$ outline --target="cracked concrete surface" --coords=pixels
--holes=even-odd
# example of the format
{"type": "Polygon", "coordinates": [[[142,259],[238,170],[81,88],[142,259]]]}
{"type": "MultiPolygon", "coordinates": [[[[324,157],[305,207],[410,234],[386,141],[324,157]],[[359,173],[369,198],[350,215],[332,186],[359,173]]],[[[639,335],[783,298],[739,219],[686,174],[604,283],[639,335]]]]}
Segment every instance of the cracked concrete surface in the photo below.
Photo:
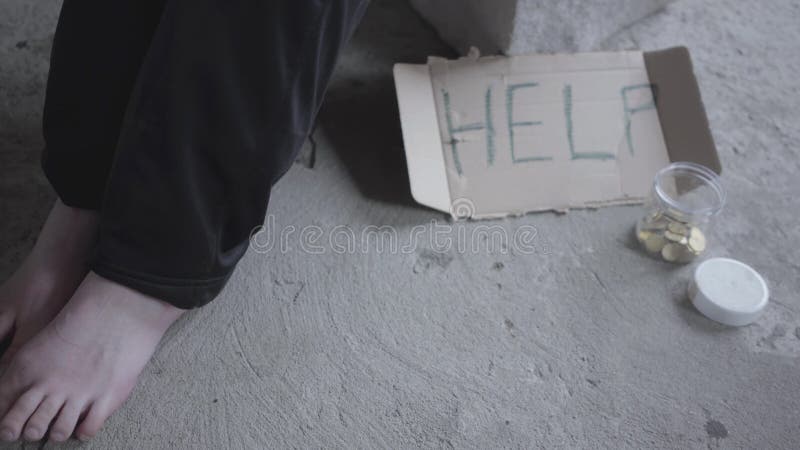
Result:
{"type": "MultiPolygon", "coordinates": [[[[641,211],[635,206],[540,214],[489,222],[511,232],[526,224],[537,228],[535,251],[529,253],[494,251],[436,253],[428,245],[404,252],[311,253],[300,250],[299,229],[313,224],[329,234],[339,224],[358,232],[370,225],[390,225],[405,237],[418,225],[427,230],[449,223],[443,215],[414,204],[408,190],[391,73],[392,62],[422,62],[428,54],[453,55],[403,1],[375,1],[341,62],[318,121],[314,167],[298,163],[276,187],[270,206],[274,230],[296,228],[282,246],[248,252],[219,300],[186,316],[169,333],[129,401],[86,448],[460,447],[631,448],[796,448],[800,439],[800,281],[799,168],[800,42],[800,1],[680,0],[604,42],[602,49],[654,49],[683,44],[690,48],[722,162],[729,202],[715,230],[712,254],[735,257],[757,268],[769,281],[773,299],[761,320],[738,330],[717,325],[700,316],[687,301],[684,290],[691,267],[677,267],[651,259],[637,249],[630,228],[641,211]]],[[[48,53],[59,5],[55,0],[0,0],[0,277],[8,276],[29,248],[54,197],[37,166],[41,147],[40,122],[48,53]]],[[[453,232],[471,232],[479,223],[456,223],[453,232]]]]}

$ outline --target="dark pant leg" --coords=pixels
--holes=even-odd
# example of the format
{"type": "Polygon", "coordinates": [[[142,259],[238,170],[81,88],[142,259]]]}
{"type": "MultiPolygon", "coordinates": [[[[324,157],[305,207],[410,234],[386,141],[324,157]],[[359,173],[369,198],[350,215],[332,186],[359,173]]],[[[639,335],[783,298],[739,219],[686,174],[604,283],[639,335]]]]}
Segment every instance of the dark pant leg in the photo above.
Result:
{"type": "Polygon", "coordinates": [[[88,209],[100,208],[124,113],[141,64],[161,15],[165,0],[64,0],[53,43],[44,112],[44,134],[46,142],[42,163],[45,173],[63,202],[68,205],[88,209]]]}
{"type": "Polygon", "coordinates": [[[143,66],[124,121],[104,201],[98,246],[91,268],[100,275],[182,308],[198,307],[214,299],[247,249],[251,231],[263,222],[272,184],[288,169],[311,126],[340,51],[366,8],[367,0],[168,0],[143,66]]]}

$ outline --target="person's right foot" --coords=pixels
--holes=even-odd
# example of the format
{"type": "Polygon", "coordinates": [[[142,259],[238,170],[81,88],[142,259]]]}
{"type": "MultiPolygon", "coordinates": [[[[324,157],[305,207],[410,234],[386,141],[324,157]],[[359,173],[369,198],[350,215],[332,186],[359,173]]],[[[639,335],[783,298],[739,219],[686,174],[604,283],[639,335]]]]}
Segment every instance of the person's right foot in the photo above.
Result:
{"type": "Polygon", "coordinates": [[[86,260],[96,237],[98,214],[93,211],[69,207],[57,200],[47,219],[34,247],[17,271],[0,287],[0,343],[11,341],[0,359],[0,366],[5,365],[24,343],[28,341],[54,318],[72,295],[88,272],[86,260]]]}
{"type": "Polygon", "coordinates": [[[90,272],[67,304],[51,322],[19,351],[0,380],[0,440],[13,441],[21,437],[30,441],[41,440],[49,431],[49,438],[59,443],[74,434],[81,440],[87,440],[96,434],[111,414],[123,404],[135,386],[138,377],[150,358],[165,331],[184,311],[157,299],[150,297],[90,272]]]}

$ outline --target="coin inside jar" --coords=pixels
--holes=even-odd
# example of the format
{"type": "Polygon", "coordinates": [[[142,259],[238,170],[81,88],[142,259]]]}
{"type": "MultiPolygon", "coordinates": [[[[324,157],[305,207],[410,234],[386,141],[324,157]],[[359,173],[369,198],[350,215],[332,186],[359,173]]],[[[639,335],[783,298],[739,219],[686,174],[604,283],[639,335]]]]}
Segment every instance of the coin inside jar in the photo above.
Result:
{"type": "Polygon", "coordinates": [[[683,247],[679,244],[674,243],[670,243],[663,246],[661,253],[663,259],[669,262],[676,262],[682,258],[683,254],[683,247]]]}
{"type": "Polygon", "coordinates": [[[709,244],[705,235],[712,223],[712,219],[721,211],[725,203],[726,195],[718,175],[718,170],[690,162],[681,161],[672,163],[658,171],[654,178],[650,195],[645,201],[645,207],[636,223],[635,234],[642,248],[652,256],[664,261],[679,263],[689,262],[706,251],[709,244]]]}
{"type": "Polygon", "coordinates": [[[673,232],[668,229],[664,233],[664,237],[668,240],[677,243],[684,244],[688,242],[687,236],[686,235],[673,232]]]}
{"type": "Polygon", "coordinates": [[[688,242],[688,246],[691,251],[696,254],[699,254],[705,250],[706,246],[706,240],[704,235],[697,227],[692,227],[690,231],[688,242]]]}
{"type": "Polygon", "coordinates": [[[663,214],[655,213],[647,216],[641,220],[637,227],[637,239],[649,253],[657,255],[662,259],[669,262],[682,263],[689,262],[706,249],[706,238],[699,228],[691,224],[680,221],[663,214]]]}
{"type": "Polygon", "coordinates": [[[644,245],[647,251],[654,253],[659,253],[666,244],[667,242],[662,235],[653,233],[644,241],[644,245]]]}
{"type": "Polygon", "coordinates": [[[683,223],[677,222],[669,222],[667,226],[667,230],[678,235],[685,236],[689,235],[689,227],[683,223]]]}

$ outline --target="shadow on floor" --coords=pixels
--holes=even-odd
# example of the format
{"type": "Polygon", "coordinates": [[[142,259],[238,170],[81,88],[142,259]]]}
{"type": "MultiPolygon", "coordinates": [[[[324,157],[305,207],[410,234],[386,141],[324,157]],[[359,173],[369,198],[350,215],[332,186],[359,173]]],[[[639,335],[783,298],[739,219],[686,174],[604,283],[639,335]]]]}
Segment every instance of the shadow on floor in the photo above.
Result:
{"type": "Polygon", "coordinates": [[[414,205],[410,190],[396,101],[392,85],[387,88],[351,99],[327,102],[320,112],[318,122],[333,143],[333,147],[364,196],[374,200],[405,205],[414,205]]]}
{"type": "Polygon", "coordinates": [[[318,126],[329,138],[337,155],[341,159],[363,195],[374,200],[403,205],[416,205],[411,196],[392,71],[395,62],[424,63],[429,55],[455,57],[454,51],[442,43],[431,28],[415,13],[405,1],[391,0],[379,0],[372,2],[363,20],[342,57],[318,117],[318,126]]]}

